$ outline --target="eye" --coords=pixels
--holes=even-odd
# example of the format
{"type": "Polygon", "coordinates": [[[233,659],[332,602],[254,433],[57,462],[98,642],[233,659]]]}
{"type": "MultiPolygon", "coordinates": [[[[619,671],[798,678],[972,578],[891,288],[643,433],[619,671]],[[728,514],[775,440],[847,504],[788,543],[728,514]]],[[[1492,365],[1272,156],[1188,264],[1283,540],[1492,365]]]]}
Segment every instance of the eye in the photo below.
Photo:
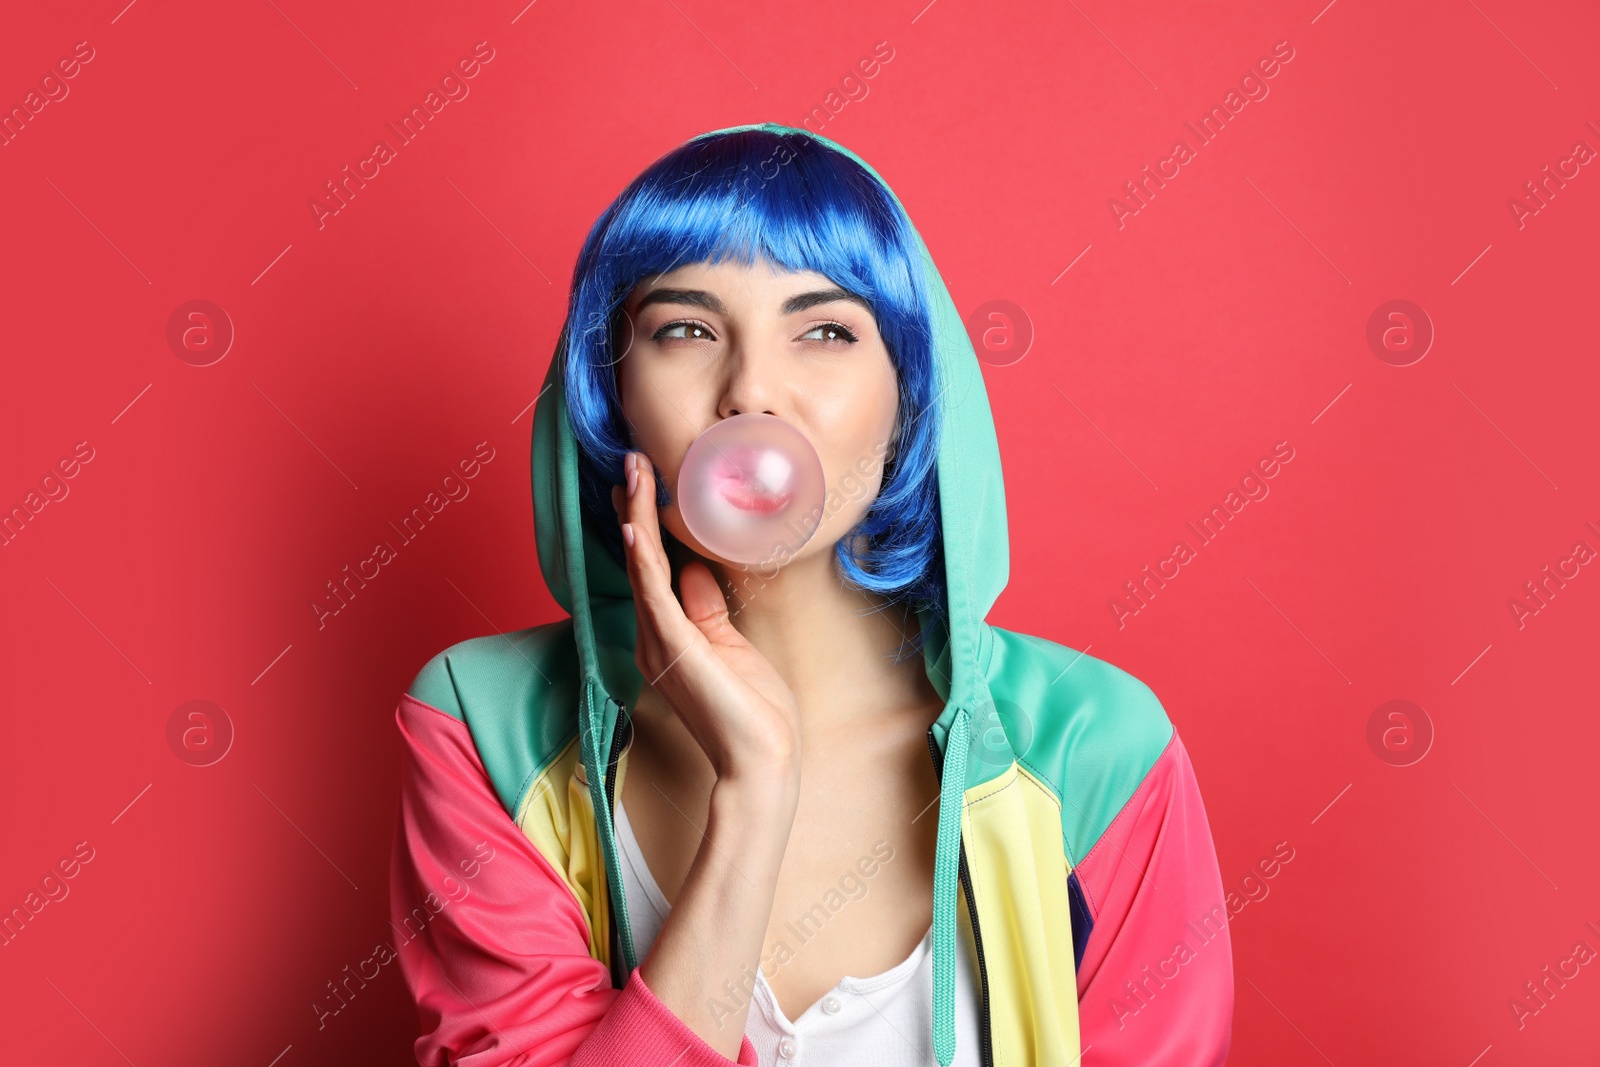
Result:
{"type": "Polygon", "coordinates": [[[824,335],[815,339],[829,342],[839,341],[849,344],[854,344],[859,340],[849,329],[842,324],[835,322],[829,322],[815,326],[802,335],[802,339],[811,338],[813,334],[820,332],[824,335]]]}
{"type": "Polygon", "coordinates": [[[680,320],[665,324],[652,335],[652,340],[659,342],[665,339],[714,340],[709,327],[702,323],[690,320],[680,320]]]}

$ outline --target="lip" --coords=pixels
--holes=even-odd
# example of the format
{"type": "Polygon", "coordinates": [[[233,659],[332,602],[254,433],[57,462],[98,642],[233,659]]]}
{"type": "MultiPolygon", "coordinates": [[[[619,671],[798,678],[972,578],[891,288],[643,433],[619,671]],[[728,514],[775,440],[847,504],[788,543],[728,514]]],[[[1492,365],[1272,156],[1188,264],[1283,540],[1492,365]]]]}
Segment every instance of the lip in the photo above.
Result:
{"type": "Polygon", "coordinates": [[[714,479],[716,490],[721,497],[736,508],[757,514],[767,515],[782,510],[792,500],[793,490],[774,492],[759,488],[753,473],[758,457],[752,453],[740,452],[729,456],[720,464],[714,479]]]}
{"type": "Polygon", "coordinates": [[[732,505],[746,511],[762,514],[769,514],[777,512],[787,505],[791,497],[789,493],[776,494],[760,493],[751,490],[742,484],[724,485],[721,491],[722,497],[732,505]]]}

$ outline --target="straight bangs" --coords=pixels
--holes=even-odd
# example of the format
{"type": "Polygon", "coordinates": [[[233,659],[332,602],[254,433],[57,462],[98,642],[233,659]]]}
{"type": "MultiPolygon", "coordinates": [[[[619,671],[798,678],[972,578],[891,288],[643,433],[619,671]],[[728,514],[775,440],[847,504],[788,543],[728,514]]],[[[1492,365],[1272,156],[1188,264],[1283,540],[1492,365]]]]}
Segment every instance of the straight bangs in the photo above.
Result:
{"type": "MultiPolygon", "coordinates": [[[[920,247],[907,216],[889,191],[856,161],[803,133],[748,129],[700,136],[661,157],[629,184],[592,227],[575,266],[561,354],[572,431],[578,443],[582,505],[606,547],[621,565],[625,558],[609,488],[625,481],[622,465],[630,441],[621,410],[614,367],[634,340],[621,305],[639,282],[688,264],[768,261],[781,270],[816,272],[869,303],[898,376],[899,410],[879,493],[868,514],[834,546],[842,575],[858,586],[943,616],[946,612],[937,470],[940,392],[920,247]]],[[[657,505],[669,504],[671,493],[662,485],[657,505]]],[[[834,486],[825,507],[837,507],[834,486]]]]}

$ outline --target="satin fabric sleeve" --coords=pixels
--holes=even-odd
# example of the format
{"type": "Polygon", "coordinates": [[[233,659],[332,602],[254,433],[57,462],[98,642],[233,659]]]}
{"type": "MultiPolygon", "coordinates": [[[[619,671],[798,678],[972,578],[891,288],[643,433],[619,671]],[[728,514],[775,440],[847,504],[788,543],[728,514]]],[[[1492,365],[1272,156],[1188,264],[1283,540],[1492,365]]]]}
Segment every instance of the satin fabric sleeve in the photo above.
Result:
{"type": "Polygon", "coordinates": [[[636,967],[622,990],[612,988],[608,968],[588,954],[589,933],[586,915],[563,880],[515,824],[496,795],[465,723],[406,694],[395,712],[403,747],[401,798],[390,871],[390,920],[395,953],[422,1024],[414,1049],[418,1064],[429,1067],[457,1064],[467,1067],[679,1067],[758,1067],[755,1049],[747,1036],[735,1062],[716,1052],[652,994],[636,967]]]}
{"type": "Polygon", "coordinates": [[[1225,1063],[1231,1039],[1234,987],[1229,917],[1214,847],[1193,767],[1176,732],[1130,800],[1075,870],[1093,923],[1077,974],[1083,1067],[1211,1067],[1225,1063]]]}

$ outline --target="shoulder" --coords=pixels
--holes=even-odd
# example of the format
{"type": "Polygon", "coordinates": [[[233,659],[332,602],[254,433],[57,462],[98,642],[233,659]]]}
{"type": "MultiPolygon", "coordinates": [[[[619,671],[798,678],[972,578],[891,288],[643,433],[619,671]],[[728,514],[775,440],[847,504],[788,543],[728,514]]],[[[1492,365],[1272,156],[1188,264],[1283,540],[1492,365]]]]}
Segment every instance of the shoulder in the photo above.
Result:
{"type": "Polygon", "coordinates": [[[992,627],[995,643],[989,674],[991,692],[1021,764],[1061,801],[1064,837],[1069,856],[1075,863],[1089,851],[1148,777],[1174,739],[1174,727],[1158,697],[1146,683],[1110,662],[1037,636],[992,627]]]}
{"type": "Polygon", "coordinates": [[[514,813],[522,793],[535,773],[558,757],[578,731],[579,684],[575,668],[577,657],[571,618],[506,633],[476,637],[456,643],[433,656],[423,665],[406,691],[406,697],[463,723],[488,775],[507,810],[514,813]]]}
{"type": "Polygon", "coordinates": [[[466,719],[468,712],[505,703],[506,698],[541,681],[541,674],[548,675],[545,667],[554,665],[568,652],[575,656],[571,619],[503,633],[470,638],[449,646],[426,661],[406,691],[409,696],[457,719],[466,719]]]}

